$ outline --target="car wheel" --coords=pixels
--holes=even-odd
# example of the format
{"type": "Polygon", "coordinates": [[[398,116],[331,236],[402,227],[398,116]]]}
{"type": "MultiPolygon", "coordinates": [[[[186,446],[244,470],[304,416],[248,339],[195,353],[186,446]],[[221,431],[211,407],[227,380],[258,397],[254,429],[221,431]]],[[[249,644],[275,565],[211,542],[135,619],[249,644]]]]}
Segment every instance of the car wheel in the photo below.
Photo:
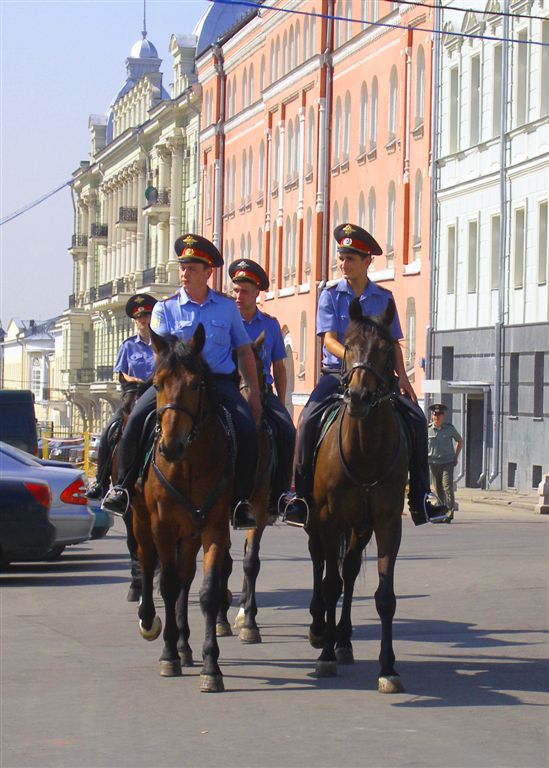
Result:
{"type": "Polygon", "coordinates": [[[106,536],[110,528],[107,526],[102,526],[104,527],[100,527],[92,529],[92,532],[90,538],[93,540],[100,539],[106,536]]]}
{"type": "Polygon", "coordinates": [[[50,548],[46,554],[43,559],[49,561],[55,560],[59,558],[65,549],[65,545],[55,546],[50,548]]]}

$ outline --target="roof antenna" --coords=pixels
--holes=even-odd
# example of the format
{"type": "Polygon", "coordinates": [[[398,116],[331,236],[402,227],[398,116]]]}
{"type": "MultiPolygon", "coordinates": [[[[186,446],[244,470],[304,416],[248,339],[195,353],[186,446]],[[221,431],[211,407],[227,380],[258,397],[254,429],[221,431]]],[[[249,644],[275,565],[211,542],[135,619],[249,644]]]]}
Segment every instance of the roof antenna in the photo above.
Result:
{"type": "Polygon", "coordinates": [[[146,39],[147,35],[146,22],[146,0],[143,0],[143,7],[144,5],[143,12],[143,28],[142,33],[143,39],[146,39]]]}

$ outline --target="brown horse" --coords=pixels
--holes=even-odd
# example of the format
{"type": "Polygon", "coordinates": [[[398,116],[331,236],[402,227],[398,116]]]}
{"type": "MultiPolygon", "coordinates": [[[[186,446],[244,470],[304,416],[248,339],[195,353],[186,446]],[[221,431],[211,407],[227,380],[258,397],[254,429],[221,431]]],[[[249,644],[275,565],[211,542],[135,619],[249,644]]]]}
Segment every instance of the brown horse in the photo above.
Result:
{"type": "MultiPolygon", "coordinates": [[[[243,561],[244,579],[239,604],[239,610],[234,623],[234,628],[239,630],[239,639],[244,643],[261,643],[261,634],[256,622],[257,609],[256,596],[256,582],[260,568],[259,552],[262,536],[269,519],[269,510],[271,491],[271,483],[274,459],[272,441],[267,424],[264,417],[258,431],[258,458],[254,491],[250,500],[257,525],[255,529],[249,530],[245,539],[243,561]]],[[[255,359],[260,392],[265,393],[266,382],[263,364],[260,354],[265,335],[263,331],[252,344],[255,359]]],[[[262,396],[262,410],[265,415],[265,400],[262,396]]]]}
{"type": "Polygon", "coordinates": [[[378,691],[388,693],[404,691],[402,684],[394,667],[395,659],[392,646],[392,623],[396,605],[393,581],[395,564],[401,540],[401,518],[408,467],[407,447],[393,403],[394,360],[393,342],[389,330],[396,309],[392,300],[381,318],[363,317],[358,298],[350,304],[350,321],[345,338],[345,362],[342,382],[345,387],[342,406],[319,446],[314,475],[314,497],[308,527],[309,549],[312,560],[314,581],[310,611],[312,618],[308,639],[314,647],[323,649],[315,667],[318,676],[337,674],[337,663],[353,663],[351,606],[355,580],[360,570],[363,550],[374,532],[377,544],[378,586],[374,597],[382,629],[378,691]],[[344,587],[340,621],[336,626],[336,604],[344,587]]]}
{"type": "Polygon", "coordinates": [[[205,639],[202,651],[201,691],[215,692],[224,690],[222,674],[218,664],[219,649],[216,637],[216,619],[221,598],[221,575],[229,545],[229,514],[233,480],[233,464],[230,437],[219,418],[211,374],[200,354],[205,340],[204,327],[199,324],[190,342],[151,335],[156,361],[154,383],[157,389],[157,410],[158,426],[151,463],[145,474],[143,489],[134,499],[134,527],[143,575],[143,595],[138,611],[142,637],[154,640],[161,631],[161,622],[156,614],[153,598],[153,577],[157,556],[160,563],[160,588],[165,607],[164,647],[160,657],[160,674],[165,677],[181,675],[181,665],[190,666],[193,662],[189,643],[188,608],[189,591],[196,571],[196,558],[201,545],[204,553],[204,578],[200,593],[200,604],[205,620],[205,639]]]}

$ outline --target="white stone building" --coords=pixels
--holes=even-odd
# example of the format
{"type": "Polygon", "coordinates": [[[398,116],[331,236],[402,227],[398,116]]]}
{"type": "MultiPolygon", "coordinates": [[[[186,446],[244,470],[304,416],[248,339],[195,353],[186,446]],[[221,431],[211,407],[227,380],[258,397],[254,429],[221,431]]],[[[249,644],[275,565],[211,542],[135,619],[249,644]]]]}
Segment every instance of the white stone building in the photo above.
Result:
{"type": "Polygon", "coordinates": [[[453,423],[465,434],[466,444],[459,478],[465,485],[526,490],[536,487],[549,468],[549,326],[548,247],[549,159],[549,1],[541,0],[491,0],[476,13],[458,10],[463,4],[453,2],[438,14],[436,26],[445,32],[435,42],[432,192],[433,258],[431,301],[432,318],[426,389],[453,410],[453,423]]]}

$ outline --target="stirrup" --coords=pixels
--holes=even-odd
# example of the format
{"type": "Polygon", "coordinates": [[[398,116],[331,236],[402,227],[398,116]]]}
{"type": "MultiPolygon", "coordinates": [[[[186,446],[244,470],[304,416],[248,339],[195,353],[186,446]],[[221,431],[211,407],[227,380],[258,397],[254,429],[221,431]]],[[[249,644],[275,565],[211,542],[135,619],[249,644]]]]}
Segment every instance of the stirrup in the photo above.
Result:
{"type": "Polygon", "coordinates": [[[231,520],[233,529],[238,530],[249,530],[257,528],[257,523],[251,510],[251,506],[248,500],[239,500],[235,506],[232,513],[232,520],[231,520]],[[241,515],[244,513],[242,520],[238,521],[238,514],[239,510],[241,515]]]}
{"type": "Polygon", "coordinates": [[[436,523],[446,522],[452,513],[449,510],[433,492],[424,494],[423,505],[423,509],[427,522],[436,523]],[[439,506],[440,511],[434,514],[429,515],[428,507],[429,503],[433,507],[439,506]],[[436,500],[437,504],[432,504],[430,501],[430,497],[436,500]]]}
{"type": "Polygon", "coordinates": [[[283,522],[289,525],[302,528],[306,528],[308,526],[310,515],[309,505],[305,497],[301,497],[294,493],[290,494],[282,494],[279,500],[279,503],[283,503],[284,507],[280,515],[283,522]],[[288,518],[288,508],[292,506],[296,502],[304,505],[306,512],[306,518],[304,523],[297,522],[288,518]]]}
{"type": "Polygon", "coordinates": [[[129,493],[127,489],[121,486],[115,486],[109,490],[103,499],[100,508],[101,510],[110,512],[123,517],[127,512],[130,506],[130,497],[129,493]],[[109,498],[113,491],[122,492],[125,494],[126,501],[124,510],[122,512],[120,508],[111,506],[109,505],[111,500],[109,498]]]}

